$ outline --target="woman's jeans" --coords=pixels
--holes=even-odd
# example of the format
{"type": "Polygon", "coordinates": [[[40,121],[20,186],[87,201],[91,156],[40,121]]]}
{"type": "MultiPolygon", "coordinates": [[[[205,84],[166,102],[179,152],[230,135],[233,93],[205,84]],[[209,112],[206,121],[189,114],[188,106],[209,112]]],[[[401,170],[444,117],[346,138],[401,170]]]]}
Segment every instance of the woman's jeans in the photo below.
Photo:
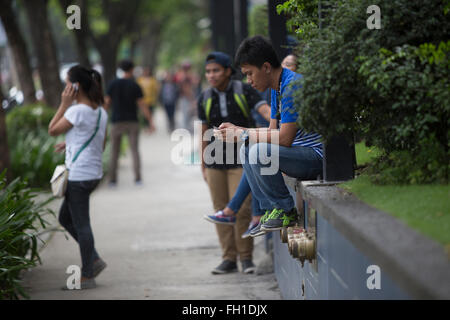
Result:
{"type": "Polygon", "coordinates": [[[322,158],[315,152],[313,148],[300,146],[286,147],[264,143],[248,144],[247,147],[244,143],[240,150],[240,155],[243,168],[252,192],[252,196],[257,199],[259,207],[262,211],[271,210],[275,208],[282,209],[288,211],[295,207],[295,203],[288,190],[283,179],[282,172],[289,176],[303,180],[311,180],[315,179],[322,174],[322,158]]]}
{"type": "Polygon", "coordinates": [[[65,198],[60,209],[59,218],[60,223],[78,243],[80,248],[82,264],[82,276],[90,279],[93,275],[93,262],[100,258],[94,247],[94,239],[90,223],[89,210],[89,199],[92,192],[98,185],[100,180],[90,180],[88,181],[68,181],[67,189],[65,194],[65,198]]]}
{"type": "MultiPolygon", "coordinates": [[[[251,191],[251,189],[246,177],[245,172],[243,172],[240,182],[233,197],[227,206],[231,209],[236,213],[238,212],[244,201],[251,191]]],[[[261,216],[265,213],[260,208],[258,201],[255,197],[252,197],[252,216],[261,216]]]]}

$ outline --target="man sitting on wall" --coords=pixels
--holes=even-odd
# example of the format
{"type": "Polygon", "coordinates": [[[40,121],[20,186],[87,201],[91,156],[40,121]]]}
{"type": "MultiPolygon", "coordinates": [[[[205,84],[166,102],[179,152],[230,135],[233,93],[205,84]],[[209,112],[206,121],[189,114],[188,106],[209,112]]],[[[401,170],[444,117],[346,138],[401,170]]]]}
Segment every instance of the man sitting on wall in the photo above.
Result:
{"type": "Polygon", "coordinates": [[[222,137],[225,141],[240,139],[245,142],[240,151],[241,160],[252,191],[252,195],[258,199],[262,209],[266,212],[253,234],[262,234],[261,231],[274,231],[294,224],[298,216],[294,201],[285,185],[282,173],[304,180],[315,179],[322,173],[322,144],[320,135],[313,132],[307,132],[297,125],[298,114],[294,106],[292,94],[299,86],[294,82],[303,77],[297,73],[282,67],[271,43],[260,35],[247,39],[242,42],[237,52],[235,62],[247,79],[248,83],[254,88],[261,91],[271,88],[271,118],[269,128],[250,129],[238,126],[231,123],[224,123],[220,126],[222,137]]]}

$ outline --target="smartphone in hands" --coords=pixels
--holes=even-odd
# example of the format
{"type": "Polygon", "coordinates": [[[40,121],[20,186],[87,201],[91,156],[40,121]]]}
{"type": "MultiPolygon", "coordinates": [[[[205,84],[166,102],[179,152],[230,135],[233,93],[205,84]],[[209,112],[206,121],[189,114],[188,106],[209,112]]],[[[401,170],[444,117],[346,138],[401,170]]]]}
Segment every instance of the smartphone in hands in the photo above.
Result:
{"type": "Polygon", "coordinates": [[[78,92],[79,88],[78,83],[72,83],[73,89],[74,87],[75,92],[78,92]]]}

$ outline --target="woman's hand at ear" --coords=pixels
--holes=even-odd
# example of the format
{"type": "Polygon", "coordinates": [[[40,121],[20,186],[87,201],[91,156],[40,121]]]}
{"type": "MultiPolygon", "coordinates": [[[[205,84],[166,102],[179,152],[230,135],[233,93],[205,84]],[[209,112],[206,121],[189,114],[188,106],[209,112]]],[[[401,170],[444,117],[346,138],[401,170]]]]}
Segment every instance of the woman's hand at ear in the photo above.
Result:
{"type": "Polygon", "coordinates": [[[72,83],[68,83],[63,91],[61,95],[61,103],[60,107],[67,108],[70,106],[75,99],[77,95],[77,90],[75,90],[74,86],[72,83]]]}
{"type": "Polygon", "coordinates": [[[61,95],[61,103],[56,113],[52,119],[49,125],[48,132],[51,136],[57,136],[66,132],[72,128],[73,126],[68,120],[64,118],[64,114],[70,106],[76,97],[77,93],[72,83],[68,83],[63,91],[61,95]]]}

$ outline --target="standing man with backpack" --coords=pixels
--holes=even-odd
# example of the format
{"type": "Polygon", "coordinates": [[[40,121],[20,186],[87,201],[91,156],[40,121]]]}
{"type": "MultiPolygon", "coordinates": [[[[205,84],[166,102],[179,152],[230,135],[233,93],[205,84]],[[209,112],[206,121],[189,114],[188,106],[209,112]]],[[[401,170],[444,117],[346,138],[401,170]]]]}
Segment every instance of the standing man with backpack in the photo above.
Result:
{"type": "MultiPolygon", "coordinates": [[[[262,100],[257,91],[240,81],[230,79],[236,71],[232,68],[231,59],[227,54],[220,52],[212,52],[206,57],[205,75],[210,87],[202,92],[198,100],[198,114],[202,124],[201,130],[202,134],[201,149],[201,168],[203,176],[209,187],[213,205],[215,211],[221,211],[233,196],[240,181],[243,171],[242,166],[238,161],[238,151],[236,143],[227,144],[214,138],[208,131],[224,122],[238,123],[242,126],[254,127],[254,122],[251,116],[251,110],[255,109],[268,119],[270,115],[270,109],[266,101],[262,100]],[[230,151],[234,151],[232,155],[230,151]]],[[[223,262],[212,270],[212,274],[223,274],[237,271],[237,256],[239,255],[243,273],[253,273],[255,269],[252,259],[253,242],[251,238],[242,239],[241,235],[245,232],[251,219],[250,197],[247,198],[237,214],[236,219],[216,224],[216,228],[221,246],[223,262]]]]}

